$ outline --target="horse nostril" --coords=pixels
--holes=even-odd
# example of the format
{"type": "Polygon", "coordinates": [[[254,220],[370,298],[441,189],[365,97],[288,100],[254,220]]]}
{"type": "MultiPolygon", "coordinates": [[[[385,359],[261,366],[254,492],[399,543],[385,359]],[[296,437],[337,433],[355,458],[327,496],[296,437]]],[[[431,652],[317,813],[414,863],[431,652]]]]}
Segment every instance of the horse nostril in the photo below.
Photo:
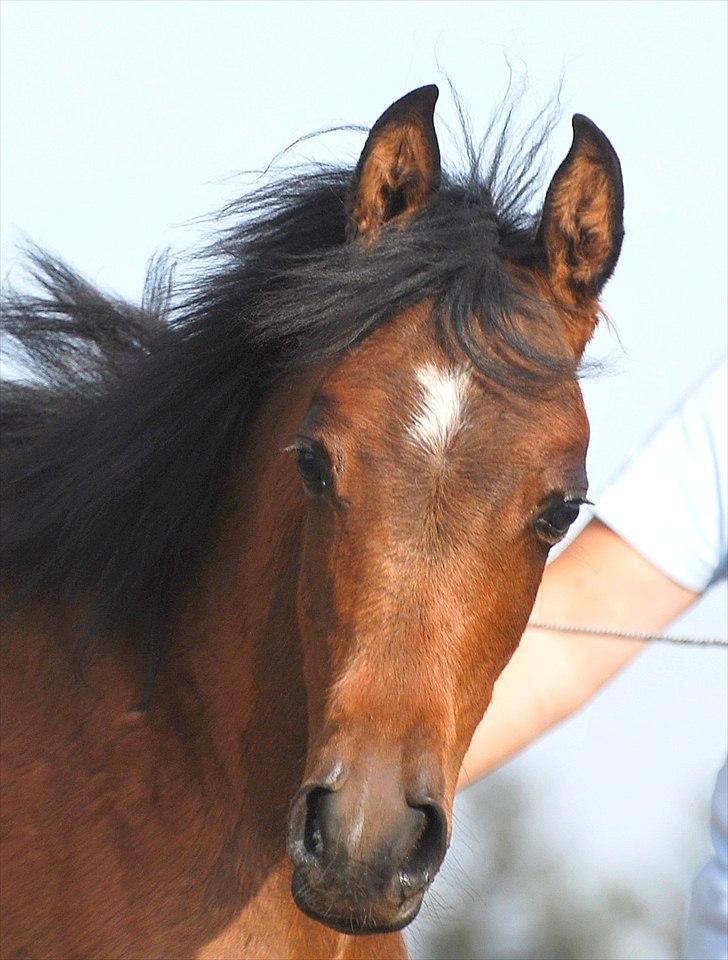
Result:
{"type": "Polygon", "coordinates": [[[317,784],[309,784],[301,788],[292,802],[289,815],[288,834],[288,852],[296,866],[320,866],[324,845],[322,826],[323,803],[325,798],[331,791],[317,784]]]}
{"type": "Polygon", "coordinates": [[[320,863],[323,854],[324,842],[322,828],[323,809],[325,797],[332,792],[322,787],[316,787],[309,792],[306,798],[306,815],[304,824],[303,845],[307,854],[320,863]]]}
{"type": "Polygon", "coordinates": [[[444,858],[447,848],[447,819],[443,807],[435,801],[429,801],[417,803],[410,802],[410,805],[424,815],[425,825],[409,858],[406,869],[400,871],[400,884],[405,897],[413,895],[432,881],[444,858]]]}
{"type": "Polygon", "coordinates": [[[331,840],[331,811],[327,801],[341,786],[346,779],[342,763],[338,762],[333,764],[321,780],[309,780],[301,786],[291,802],[288,819],[287,846],[288,853],[297,868],[308,867],[320,867],[323,856],[331,840]]]}

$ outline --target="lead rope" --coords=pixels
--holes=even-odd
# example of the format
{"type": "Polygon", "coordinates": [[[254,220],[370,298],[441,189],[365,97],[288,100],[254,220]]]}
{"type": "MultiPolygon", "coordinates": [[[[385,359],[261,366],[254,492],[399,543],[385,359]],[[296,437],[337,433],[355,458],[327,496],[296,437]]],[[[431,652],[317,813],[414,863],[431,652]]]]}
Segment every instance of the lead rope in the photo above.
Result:
{"type": "Polygon", "coordinates": [[[622,631],[613,629],[594,627],[586,627],[567,624],[557,624],[537,622],[529,622],[529,627],[557,633],[570,634],[584,634],[592,636],[630,640],[667,642],[682,645],[728,647],[728,639],[716,637],[696,637],[634,631],[622,631]]]}

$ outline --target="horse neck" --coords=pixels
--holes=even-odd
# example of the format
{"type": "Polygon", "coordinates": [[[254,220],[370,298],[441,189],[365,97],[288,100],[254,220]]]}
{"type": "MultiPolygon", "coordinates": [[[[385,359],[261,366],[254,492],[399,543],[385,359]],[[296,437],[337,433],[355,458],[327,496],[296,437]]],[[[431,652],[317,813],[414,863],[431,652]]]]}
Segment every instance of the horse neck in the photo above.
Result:
{"type": "Polygon", "coordinates": [[[308,395],[305,384],[290,385],[273,393],[265,402],[247,443],[238,477],[233,482],[231,507],[221,525],[217,543],[197,588],[176,626],[166,684],[176,723],[182,723],[185,740],[197,743],[196,757],[234,805],[241,804],[251,814],[260,809],[279,840],[283,836],[278,821],[285,818],[288,803],[301,780],[306,748],[307,709],[295,606],[300,535],[304,502],[292,455],[285,452],[304,413],[308,395]]]}

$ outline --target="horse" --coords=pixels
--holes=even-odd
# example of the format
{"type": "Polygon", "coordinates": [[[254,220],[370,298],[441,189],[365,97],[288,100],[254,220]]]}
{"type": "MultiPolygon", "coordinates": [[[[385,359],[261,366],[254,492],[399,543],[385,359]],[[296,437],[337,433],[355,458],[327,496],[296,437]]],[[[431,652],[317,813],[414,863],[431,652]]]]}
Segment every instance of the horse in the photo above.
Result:
{"type": "Polygon", "coordinates": [[[161,259],[152,264],[140,307],[100,292],[59,259],[35,247],[28,251],[35,287],[5,293],[3,330],[34,376],[4,384],[2,526],[2,956],[6,958],[405,958],[402,930],[415,916],[449,846],[456,781],[466,747],[527,622],[549,551],[566,533],[586,498],[588,425],[579,384],[583,352],[601,315],[599,295],[617,261],[623,237],[623,188],[619,160],[607,137],[586,116],[574,115],[572,147],[550,181],[537,214],[529,213],[543,128],[507,163],[508,123],[503,126],[489,162],[470,139],[464,170],[443,169],[434,121],[437,87],[425,86],[395,101],[372,126],[357,165],[289,169],[226,208],[219,233],[181,281],[161,259]]]}

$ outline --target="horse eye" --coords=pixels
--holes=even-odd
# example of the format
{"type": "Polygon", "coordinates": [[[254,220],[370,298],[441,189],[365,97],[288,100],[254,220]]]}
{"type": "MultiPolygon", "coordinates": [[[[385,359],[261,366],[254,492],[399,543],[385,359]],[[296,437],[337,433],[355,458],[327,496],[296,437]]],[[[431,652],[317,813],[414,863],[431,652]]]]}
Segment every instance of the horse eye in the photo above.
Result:
{"type": "Polygon", "coordinates": [[[319,448],[306,446],[298,449],[297,454],[297,465],[305,487],[311,494],[319,496],[331,488],[332,479],[330,465],[326,453],[319,448]]]}
{"type": "Polygon", "coordinates": [[[582,504],[580,500],[564,500],[559,503],[550,506],[539,515],[535,522],[535,528],[540,537],[550,545],[555,544],[565,536],[571,526],[577,518],[582,504]]]}

